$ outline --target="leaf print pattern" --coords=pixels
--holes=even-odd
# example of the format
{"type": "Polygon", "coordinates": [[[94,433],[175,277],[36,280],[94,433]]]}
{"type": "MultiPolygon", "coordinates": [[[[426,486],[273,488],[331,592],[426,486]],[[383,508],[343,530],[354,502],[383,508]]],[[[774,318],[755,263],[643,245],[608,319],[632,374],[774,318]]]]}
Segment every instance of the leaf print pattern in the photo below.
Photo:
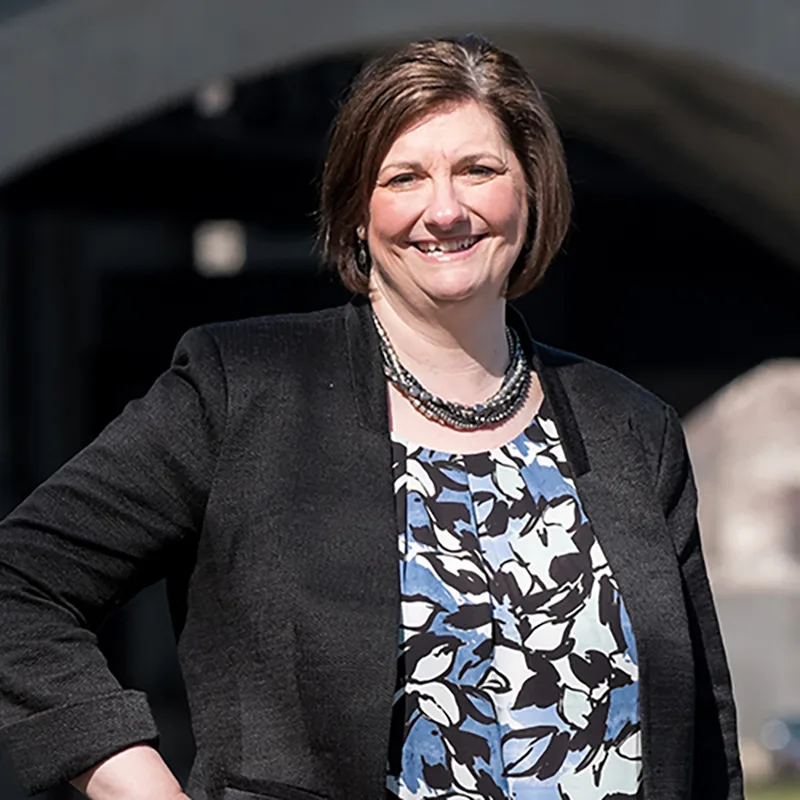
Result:
{"type": "Polygon", "coordinates": [[[448,798],[455,800],[620,800],[640,796],[641,754],[636,646],[625,606],[610,567],[583,510],[555,426],[547,411],[542,409],[525,432],[506,445],[481,454],[456,455],[415,447],[396,438],[393,443],[402,593],[398,670],[387,780],[389,796],[405,800],[448,798]]]}

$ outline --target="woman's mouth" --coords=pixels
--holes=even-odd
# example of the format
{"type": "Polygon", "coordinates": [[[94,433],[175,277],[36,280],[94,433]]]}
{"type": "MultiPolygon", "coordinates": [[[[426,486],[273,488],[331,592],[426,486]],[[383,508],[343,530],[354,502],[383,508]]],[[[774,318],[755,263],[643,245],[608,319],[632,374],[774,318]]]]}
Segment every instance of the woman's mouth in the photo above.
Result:
{"type": "Polygon", "coordinates": [[[475,246],[484,236],[480,235],[447,240],[414,242],[414,246],[423,254],[436,257],[457,253],[466,252],[475,246]]]}

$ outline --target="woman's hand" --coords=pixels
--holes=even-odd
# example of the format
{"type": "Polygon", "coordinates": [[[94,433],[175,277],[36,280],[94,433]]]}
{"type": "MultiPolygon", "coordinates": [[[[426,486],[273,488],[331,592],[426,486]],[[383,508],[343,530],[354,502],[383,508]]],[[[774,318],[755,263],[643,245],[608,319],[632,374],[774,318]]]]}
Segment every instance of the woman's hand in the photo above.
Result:
{"type": "Polygon", "coordinates": [[[110,757],[71,781],[72,785],[91,800],[191,800],[182,791],[180,785],[157,751],[148,745],[135,745],[110,757]]]}

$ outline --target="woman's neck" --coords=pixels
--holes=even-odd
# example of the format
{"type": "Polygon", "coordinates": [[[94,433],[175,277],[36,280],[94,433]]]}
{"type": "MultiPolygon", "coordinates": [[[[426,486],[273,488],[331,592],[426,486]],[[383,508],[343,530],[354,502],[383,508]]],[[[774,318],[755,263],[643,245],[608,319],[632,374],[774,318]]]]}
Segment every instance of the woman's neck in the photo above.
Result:
{"type": "Polygon", "coordinates": [[[446,399],[470,405],[480,403],[499,389],[509,358],[505,329],[505,300],[501,297],[479,304],[475,302],[454,303],[437,307],[433,304],[423,310],[412,308],[401,300],[380,292],[373,292],[371,299],[374,311],[387,334],[400,361],[426,389],[446,399]]]}

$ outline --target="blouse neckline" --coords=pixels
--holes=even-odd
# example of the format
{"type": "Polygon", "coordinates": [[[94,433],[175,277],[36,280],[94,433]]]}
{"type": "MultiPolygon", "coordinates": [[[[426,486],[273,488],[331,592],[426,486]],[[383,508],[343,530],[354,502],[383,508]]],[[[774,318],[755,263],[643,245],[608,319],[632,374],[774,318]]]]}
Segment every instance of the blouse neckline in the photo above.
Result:
{"type": "Polygon", "coordinates": [[[547,396],[545,395],[527,425],[517,435],[494,447],[476,451],[444,451],[412,441],[394,431],[390,431],[392,442],[402,445],[409,452],[424,450],[440,458],[453,459],[480,456],[490,456],[510,447],[521,445],[526,439],[530,439],[533,430],[540,425],[540,418],[552,421],[552,415],[547,396]]]}

